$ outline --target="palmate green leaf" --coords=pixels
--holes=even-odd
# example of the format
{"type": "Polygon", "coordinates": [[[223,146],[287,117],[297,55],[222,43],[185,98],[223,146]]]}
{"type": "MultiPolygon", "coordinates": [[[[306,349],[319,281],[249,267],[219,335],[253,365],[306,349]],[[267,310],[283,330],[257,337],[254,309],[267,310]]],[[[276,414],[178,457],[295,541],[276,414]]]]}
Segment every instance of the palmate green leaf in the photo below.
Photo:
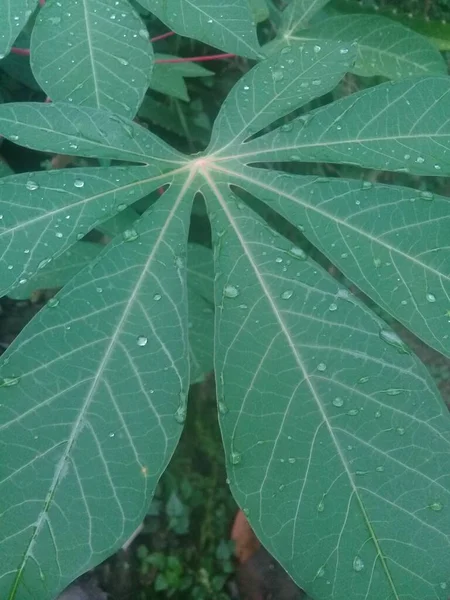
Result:
{"type": "Polygon", "coordinates": [[[18,286],[8,293],[9,297],[16,300],[25,300],[29,298],[35,290],[42,289],[53,289],[62,287],[80,271],[99,255],[104,247],[99,244],[83,241],[79,241],[68,250],[50,262],[32,278],[32,280],[18,286]]]}
{"type": "Polygon", "coordinates": [[[363,76],[382,76],[392,79],[398,79],[410,76],[432,74],[447,74],[446,62],[435,46],[426,38],[402,25],[384,17],[372,15],[334,16],[305,31],[296,31],[289,36],[289,41],[294,42],[298,40],[315,39],[319,42],[323,39],[334,39],[345,42],[357,41],[357,59],[352,69],[353,73],[363,76]]]}
{"type": "Polygon", "coordinates": [[[204,380],[205,374],[213,370],[214,322],[214,296],[213,292],[214,278],[213,257],[210,249],[191,242],[188,246],[187,281],[188,289],[190,366],[191,384],[204,380]]]}
{"type": "Polygon", "coordinates": [[[172,179],[170,174],[161,175],[158,168],[147,167],[69,169],[18,175],[0,179],[0,295],[5,294],[10,288],[25,283],[51,260],[75,243],[97,224],[172,179]]]}
{"type": "Polygon", "coordinates": [[[9,103],[0,106],[0,134],[14,142],[30,148],[46,152],[61,153],[71,155],[138,162],[161,161],[161,163],[180,164],[185,161],[184,157],[156,136],[132,121],[120,116],[102,110],[86,107],[79,107],[63,103],[9,103]]]}
{"type": "Polygon", "coordinates": [[[228,182],[243,187],[252,194],[258,195],[280,214],[300,228],[304,235],[332,261],[343,273],[380,306],[440,352],[450,355],[450,252],[448,246],[450,231],[449,199],[429,193],[396,186],[374,185],[369,182],[340,179],[296,176],[283,173],[242,167],[238,169],[221,170],[221,176],[226,176],[228,182]]]}
{"type": "Polygon", "coordinates": [[[216,315],[215,368],[221,412],[221,423],[232,490],[261,541],[305,590],[315,598],[339,600],[394,598],[409,600],[424,598],[446,599],[450,564],[448,507],[450,500],[450,478],[448,472],[450,422],[448,412],[426,370],[391,331],[316,264],[305,260],[305,255],[259,222],[253,213],[232,197],[226,179],[205,171],[205,193],[211,213],[215,239],[216,315]]]}
{"type": "Polygon", "coordinates": [[[429,77],[404,80],[395,84],[389,82],[349,96],[300,117],[285,126],[245,144],[236,152],[226,153],[232,158],[237,158],[246,162],[285,161],[347,163],[367,168],[410,173],[418,175],[435,175],[446,176],[450,174],[450,93],[450,81],[448,77],[429,77]]]}
{"type": "Polygon", "coordinates": [[[262,58],[251,11],[247,0],[138,0],[139,4],[154,14],[170,28],[178,34],[193,38],[226,51],[253,59],[262,58]]]}
{"type": "Polygon", "coordinates": [[[116,238],[90,268],[84,270],[41,312],[11,346],[0,369],[0,442],[3,452],[0,492],[2,576],[0,580],[0,597],[10,600],[50,600],[77,575],[105,558],[125,541],[145,516],[155,487],[177,444],[185,414],[189,378],[187,296],[184,267],[192,197],[188,181],[175,185],[136,225],[136,238],[128,241],[116,238]]]}
{"type": "Polygon", "coordinates": [[[38,0],[0,0],[0,59],[7,55],[16,39],[32,14],[38,4],[38,0]]]}
{"type": "Polygon", "coordinates": [[[143,22],[127,0],[116,0],[109,5],[101,0],[85,0],[68,4],[55,0],[48,0],[40,11],[33,30],[31,45],[31,65],[35,76],[42,88],[53,101],[70,102],[80,105],[103,109],[132,118],[136,113],[149,84],[152,69],[153,55],[148,32],[143,22]]]}

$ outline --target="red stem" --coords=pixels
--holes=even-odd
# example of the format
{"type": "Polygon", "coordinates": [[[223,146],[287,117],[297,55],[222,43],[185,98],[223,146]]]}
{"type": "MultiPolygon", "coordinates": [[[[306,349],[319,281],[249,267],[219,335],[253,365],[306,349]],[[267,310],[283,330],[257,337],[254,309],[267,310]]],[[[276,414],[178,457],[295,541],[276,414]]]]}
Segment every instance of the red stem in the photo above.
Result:
{"type": "Polygon", "coordinates": [[[11,50],[12,53],[19,55],[24,55],[29,56],[30,54],[30,50],[25,48],[12,47],[11,50]]]}
{"type": "Polygon", "coordinates": [[[159,59],[154,62],[160,64],[163,63],[172,63],[195,62],[204,62],[219,59],[233,58],[237,55],[229,53],[225,53],[221,54],[204,56],[188,57],[184,58],[164,59],[159,59]]]}
{"type": "Polygon", "coordinates": [[[175,35],[175,32],[171,31],[170,31],[168,32],[167,32],[158,36],[151,38],[150,42],[151,41],[153,43],[157,41],[165,39],[173,35],[175,35]]]}

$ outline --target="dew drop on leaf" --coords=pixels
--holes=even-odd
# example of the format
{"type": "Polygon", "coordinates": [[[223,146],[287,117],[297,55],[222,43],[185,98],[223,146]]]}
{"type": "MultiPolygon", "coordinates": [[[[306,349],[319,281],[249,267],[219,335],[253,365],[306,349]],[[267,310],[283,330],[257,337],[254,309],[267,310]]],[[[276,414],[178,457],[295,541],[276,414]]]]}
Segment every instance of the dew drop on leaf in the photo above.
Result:
{"type": "Polygon", "coordinates": [[[296,462],[296,458],[292,457],[291,456],[288,460],[288,463],[293,464],[296,462]]]}
{"type": "Polygon", "coordinates": [[[45,266],[51,262],[51,258],[46,258],[48,259],[42,259],[44,260],[40,261],[37,268],[40,270],[44,268],[45,266]]]}
{"type": "Polygon", "coordinates": [[[344,403],[344,400],[342,398],[338,397],[336,397],[332,402],[332,404],[336,407],[342,407],[344,403]]]}
{"type": "Polygon", "coordinates": [[[357,572],[359,572],[363,570],[365,565],[364,564],[363,560],[358,556],[355,556],[355,557],[353,561],[353,569],[357,572]]]}
{"type": "Polygon", "coordinates": [[[435,195],[431,192],[427,191],[422,191],[420,194],[420,198],[424,200],[430,201],[433,200],[434,196],[435,195]]]}
{"type": "Polygon", "coordinates": [[[228,406],[223,402],[221,400],[218,404],[218,406],[220,414],[224,415],[228,413],[229,411],[228,406]]]}
{"type": "Polygon", "coordinates": [[[134,241],[138,239],[139,235],[135,229],[128,229],[123,232],[123,237],[124,241],[129,242],[134,241]]]}
{"type": "Polygon", "coordinates": [[[339,54],[346,54],[350,51],[349,50],[348,48],[341,48],[339,52],[341,53],[339,54]]]}
{"type": "Polygon", "coordinates": [[[29,191],[33,191],[38,189],[39,187],[39,185],[35,182],[31,180],[28,180],[26,183],[26,187],[29,191]]]}
{"type": "Polygon", "coordinates": [[[148,338],[144,336],[139,336],[137,339],[137,345],[141,347],[146,346],[148,342],[148,338]]]}
{"type": "Polygon", "coordinates": [[[360,378],[357,383],[362,384],[367,383],[369,381],[369,377],[368,376],[364,376],[360,378]]]}
{"type": "Polygon", "coordinates": [[[187,412],[186,407],[183,403],[182,405],[180,405],[175,413],[175,419],[179,424],[183,424],[185,421],[187,412]]]}
{"type": "Polygon", "coordinates": [[[80,188],[84,187],[85,184],[83,180],[77,179],[74,181],[74,185],[76,188],[80,188]]]}
{"type": "Polygon", "coordinates": [[[384,472],[385,469],[384,466],[378,466],[377,468],[376,466],[376,471],[379,472],[384,472]]]}
{"type": "Polygon", "coordinates": [[[316,574],[317,579],[318,578],[320,578],[324,577],[325,573],[325,570],[323,566],[321,566],[318,570],[316,574]]]}
{"type": "Polygon", "coordinates": [[[321,46],[319,45],[314,45],[313,49],[315,53],[317,53],[321,51],[321,46]]]}
{"type": "Polygon", "coordinates": [[[286,123],[282,125],[280,129],[283,132],[288,132],[292,130],[293,128],[293,124],[291,123],[286,123]]]}
{"type": "Polygon", "coordinates": [[[239,295],[239,291],[236,286],[231,285],[227,285],[224,289],[224,295],[228,298],[235,298],[239,295]]]}
{"type": "Polygon", "coordinates": [[[379,410],[375,412],[375,418],[380,418],[381,416],[381,410],[380,412],[379,410]]]}
{"type": "Polygon", "coordinates": [[[140,29],[138,33],[139,36],[144,39],[147,40],[149,39],[149,33],[147,29],[140,29]]]}
{"type": "Polygon", "coordinates": [[[18,377],[7,377],[3,378],[0,378],[0,387],[10,387],[14,386],[18,384],[20,380],[18,377]]]}
{"type": "Polygon", "coordinates": [[[157,301],[161,300],[162,297],[161,294],[157,293],[155,294],[154,294],[153,298],[156,302],[157,301]]]}
{"type": "Polygon", "coordinates": [[[404,354],[409,354],[410,352],[408,347],[394,331],[386,329],[382,329],[379,333],[380,339],[386,343],[396,348],[399,353],[404,354]]]}
{"type": "Polygon", "coordinates": [[[242,459],[242,455],[238,452],[234,451],[231,454],[230,459],[232,464],[235,465],[239,464],[240,463],[242,459]]]}
{"type": "Polygon", "coordinates": [[[437,501],[438,502],[433,502],[433,503],[429,505],[429,508],[434,511],[437,512],[441,511],[443,507],[442,503],[437,501]]]}
{"type": "Polygon", "coordinates": [[[336,303],[331,303],[329,307],[329,311],[332,312],[336,311],[337,309],[338,308],[336,303]]]}
{"type": "Polygon", "coordinates": [[[426,297],[426,299],[429,303],[433,303],[437,300],[436,299],[435,295],[431,293],[427,293],[425,297],[426,297]]]}
{"type": "Polygon", "coordinates": [[[405,431],[406,430],[402,427],[397,427],[396,430],[397,433],[402,436],[403,434],[404,436],[405,431]]]}
{"type": "Polygon", "coordinates": [[[290,299],[293,295],[293,290],[286,290],[281,294],[281,298],[285,300],[286,300],[290,299]]]}
{"type": "Polygon", "coordinates": [[[325,363],[322,362],[318,364],[317,369],[318,371],[323,372],[327,369],[325,368],[327,368],[325,363]]]}
{"type": "Polygon", "coordinates": [[[369,189],[373,187],[373,183],[369,181],[365,180],[362,185],[364,189],[369,189]]]}
{"type": "Polygon", "coordinates": [[[301,248],[294,246],[292,246],[289,250],[289,254],[299,260],[306,260],[307,258],[307,254],[301,248]]]}
{"type": "Polygon", "coordinates": [[[59,305],[59,301],[57,298],[53,297],[48,300],[47,305],[51,308],[57,307],[59,305]]]}
{"type": "Polygon", "coordinates": [[[317,506],[317,510],[318,512],[322,512],[326,509],[325,508],[324,502],[323,497],[317,506]]]}
{"type": "Polygon", "coordinates": [[[403,390],[401,389],[394,388],[390,388],[386,390],[386,394],[390,396],[396,396],[402,393],[403,390]]]}
{"type": "Polygon", "coordinates": [[[272,77],[274,81],[279,81],[283,80],[284,76],[283,72],[281,71],[273,71],[272,73],[272,77]]]}
{"type": "Polygon", "coordinates": [[[359,410],[357,409],[350,409],[347,414],[351,416],[356,416],[359,412],[359,410]]]}

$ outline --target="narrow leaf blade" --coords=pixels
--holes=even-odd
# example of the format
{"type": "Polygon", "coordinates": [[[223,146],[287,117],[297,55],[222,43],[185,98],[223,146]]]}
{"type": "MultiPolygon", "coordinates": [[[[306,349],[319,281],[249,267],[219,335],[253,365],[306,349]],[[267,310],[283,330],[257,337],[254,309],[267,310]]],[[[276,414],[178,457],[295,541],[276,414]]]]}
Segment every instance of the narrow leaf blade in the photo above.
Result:
{"type": "Polygon", "coordinates": [[[0,502],[3,521],[0,539],[4,575],[0,580],[1,598],[52,600],[63,587],[79,574],[107,557],[126,540],[145,516],[157,482],[176,446],[186,410],[186,400],[189,378],[185,271],[179,262],[185,258],[191,203],[186,186],[173,185],[164,201],[160,201],[136,225],[137,238],[132,241],[114,240],[92,267],[81,272],[32,322],[9,349],[0,367],[1,403],[0,447],[9,449],[3,461],[0,502]],[[12,372],[20,379],[14,387],[8,378],[12,372]]]}
{"type": "Polygon", "coordinates": [[[450,81],[449,77],[424,77],[383,84],[344,98],[311,113],[306,117],[295,120],[290,131],[277,130],[246,144],[242,152],[236,152],[237,157],[249,162],[257,162],[265,160],[346,163],[373,169],[403,172],[420,175],[450,176],[450,105],[449,101],[450,81]]]}
{"type": "Polygon", "coordinates": [[[230,198],[225,187],[209,178],[208,204],[213,216],[216,270],[224,275],[216,279],[216,345],[215,362],[219,399],[227,409],[220,419],[233,494],[246,513],[258,537],[306,592],[319,599],[348,600],[349,589],[353,598],[447,598],[446,583],[450,566],[448,504],[450,500],[450,478],[442,475],[443,462],[448,463],[450,423],[448,412],[425,368],[399,345],[386,343],[379,334],[383,324],[318,266],[294,253],[289,243],[270,231],[247,209],[230,198]]]}
{"type": "Polygon", "coordinates": [[[8,103],[0,106],[0,134],[14,142],[33,149],[71,155],[137,162],[147,162],[154,160],[170,164],[183,162],[183,156],[169,146],[158,137],[132,121],[109,112],[88,107],[80,107],[62,103],[8,103]]]}
{"type": "Polygon", "coordinates": [[[133,119],[149,84],[152,70],[153,54],[147,29],[139,16],[127,0],[117,0],[109,6],[100,0],[87,0],[71,3],[70,10],[62,2],[48,0],[40,12],[33,30],[31,48],[31,64],[35,77],[52,101],[71,102],[77,105],[107,110],[133,119]]]}
{"type": "Polygon", "coordinates": [[[70,169],[11,176],[0,180],[0,296],[14,286],[24,284],[53,258],[59,255],[103,220],[120,211],[122,207],[132,203],[161,185],[172,180],[171,174],[161,175],[158,169],[147,167],[70,169]]]}

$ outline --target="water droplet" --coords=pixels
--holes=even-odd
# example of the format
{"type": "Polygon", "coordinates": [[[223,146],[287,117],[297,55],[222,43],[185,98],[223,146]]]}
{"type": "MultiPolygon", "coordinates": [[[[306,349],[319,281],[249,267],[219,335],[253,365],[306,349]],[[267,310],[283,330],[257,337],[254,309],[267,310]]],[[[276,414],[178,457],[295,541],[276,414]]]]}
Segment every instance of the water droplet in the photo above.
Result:
{"type": "Polygon", "coordinates": [[[123,232],[123,237],[124,241],[129,242],[134,241],[138,239],[139,235],[135,229],[128,229],[123,232]]]}
{"type": "Polygon", "coordinates": [[[437,300],[436,299],[435,295],[431,293],[427,293],[425,297],[426,297],[426,299],[429,303],[433,303],[437,300]]]}
{"type": "Polygon", "coordinates": [[[181,404],[175,413],[175,419],[179,424],[183,424],[185,422],[187,413],[187,409],[185,404],[181,404]]]}
{"type": "Polygon", "coordinates": [[[291,53],[292,50],[290,46],[288,46],[284,47],[281,51],[281,54],[286,54],[291,53]]]}
{"type": "Polygon", "coordinates": [[[323,566],[321,566],[318,570],[316,574],[317,579],[318,578],[320,578],[324,577],[325,573],[325,570],[323,566]]]}
{"type": "Polygon", "coordinates": [[[147,29],[140,29],[138,33],[139,36],[144,39],[147,40],[149,39],[149,33],[147,29]]]}
{"type": "Polygon", "coordinates": [[[111,438],[115,437],[115,433],[111,432],[110,434],[109,432],[109,437],[111,438]]]}
{"type": "Polygon", "coordinates": [[[272,77],[274,81],[279,81],[283,80],[284,76],[283,72],[281,71],[273,71],[272,73],[272,77]]]}
{"type": "Polygon", "coordinates": [[[425,159],[423,157],[419,156],[416,160],[416,164],[417,163],[421,164],[425,162],[425,159]]]}
{"type": "Polygon", "coordinates": [[[7,377],[3,378],[0,378],[0,387],[10,387],[14,386],[18,384],[20,380],[18,377],[7,377]]]}
{"type": "Polygon", "coordinates": [[[120,57],[116,57],[119,63],[124,66],[128,66],[129,64],[129,62],[125,59],[120,57]]]}
{"type": "Polygon", "coordinates": [[[439,585],[439,587],[443,590],[445,590],[447,587],[447,583],[445,582],[441,582],[439,585]]]}
{"type": "Polygon", "coordinates": [[[363,560],[358,556],[355,556],[355,557],[353,561],[353,569],[357,572],[359,572],[363,570],[365,565],[364,564],[363,560]]]}
{"type": "Polygon", "coordinates": [[[429,508],[434,511],[437,512],[441,511],[443,507],[442,503],[438,501],[436,501],[429,505],[429,508]]]}
{"type": "Polygon", "coordinates": [[[380,339],[386,343],[396,348],[399,353],[404,354],[410,354],[410,351],[408,347],[394,331],[386,329],[382,329],[379,333],[380,339]]]}
{"type": "Polygon", "coordinates": [[[76,179],[74,182],[74,186],[77,188],[81,188],[84,187],[85,184],[83,180],[76,179]]]}
{"type": "Polygon", "coordinates": [[[379,410],[375,412],[375,418],[380,418],[381,416],[381,410],[380,412],[379,410]]]}
{"type": "Polygon", "coordinates": [[[324,372],[326,369],[327,368],[325,363],[322,362],[317,365],[317,370],[321,372],[324,372]]]}
{"type": "Polygon", "coordinates": [[[403,391],[402,389],[390,388],[386,390],[386,394],[390,396],[396,396],[402,393],[403,391]]]}
{"type": "Polygon", "coordinates": [[[224,295],[228,298],[235,298],[239,295],[239,291],[236,286],[231,285],[227,285],[224,289],[224,295]]]}
{"type": "Polygon", "coordinates": [[[291,456],[288,460],[288,463],[293,464],[296,462],[296,458],[292,457],[291,456]]]}
{"type": "Polygon", "coordinates": [[[228,413],[229,412],[229,408],[228,407],[224,402],[220,401],[218,404],[218,406],[220,414],[224,415],[228,413]]]}
{"type": "Polygon", "coordinates": [[[162,297],[161,294],[157,293],[155,294],[154,294],[153,298],[156,302],[157,301],[161,300],[162,297]]]}
{"type": "Polygon", "coordinates": [[[44,260],[40,261],[37,267],[39,270],[44,268],[46,265],[50,263],[52,259],[50,258],[46,258],[48,259],[42,259],[44,260]]]}
{"type": "Polygon", "coordinates": [[[293,295],[293,290],[286,290],[281,294],[281,298],[285,300],[286,300],[290,299],[293,295]]]}
{"type": "Polygon", "coordinates": [[[317,506],[317,511],[319,512],[323,512],[325,509],[324,500],[323,497],[317,506]]]}
{"type": "Polygon", "coordinates": [[[369,189],[373,187],[373,183],[370,181],[364,180],[362,186],[364,189],[369,189]]]}
{"type": "Polygon", "coordinates": [[[380,268],[382,264],[382,260],[378,258],[377,258],[373,260],[373,263],[376,268],[380,268]]]}
{"type": "Polygon", "coordinates": [[[377,468],[376,466],[376,471],[379,472],[384,472],[385,469],[384,466],[378,466],[377,468]]]}
{"type": "Polygon", "coordinates": [[[250,513],[250,512],[249,508],[245,507],[244,509],[243,507],[243,512],[247,517],[250,513]]]}
{"type": "Polygon", "coordinates": [[[365,376],[361,377],[358,381],[359,384],[363,384],[368,382],[370,378],[368,376],[365,376]]]}
{"type": "Polygon", "coordinates": [[[340,54],[347,54],[349,51],[349,49],[347,48],[342,48],[339,50],[340,54]]]}
{"type": "Polygon", "coordinates": [[[19,138],[19,136],[17,135],[10,135],[10,140],[13,141],[17,141],[19,138]]]}
{"type": "Polygon", "coordinates": [[[39,186],[35,181],[29,180],[26,183],[26,188],[30,191],[38,190],[39,186]]]}
{"type": "Polygon", "coordinates": [[[74,143],[69,143],[69,148],[75,150],[79,149],[78,148],[78,145],[74,143]]]}
{"type": "Polygon", "coordinates": [[[137,338],[137,342],[138,346],[142,347],[146,346],[148,342],[148,338],[144,336],[140,336],[137,338]]]}
{"type": "Polygon", "coordinates": [[[294,246],[292,246],[289,250],[289,254],[297,259],[302,260],[306,260],[307,258],[307,254],[301,248],[294,246]]]}
{"type": "Polygon", "coordinates": [[[230,459],[232,464],[235,465],[239,464],[240,463],[242,459],[242,455],[238,452],[234,451],[231,454],[230,459]]]}
{"type": "Polygon", "coordinates": [[[347,414],[351,416],[355,416],[359,413],[359,409],[350,409],[347,414]]]}
{"type": "Polygon", "coordinates": [[[427,191],[424,191],[420,192],[420,198],[424,200],[429,201],[433,200],[434,196],[435,195],[431,192],[427,191]]]}
{"type": "Polygon", "coordinates": [[[292,130],[293,128],[293,123],[286,123],[282,125],[280,129],[283,132],[288,132],[292,130]]]}
{"type": "Polygon", "coordinates": [[[321,51],[321,46],[319,45],[314,45],[313,49],[315,53],[317,53],[321,51]]]}
{"type": "Polygon", "coordinates": [[[336,407],[342,407],[344,403],[344,400],[342,398],[338,397],[336,397],[332,402],[332,404],[336,407]]]}
{"type": "Polygon", "coordinates": [[[405,429],[402,427],[398,427],[397,426],[396,431],[399,435],[403,436],[405,432],[405,429]]]}
{"type": "Polygon", "coordinates": [[[336,303],[331,303],[329,307],[329,311],[333,312],[337,310],[337,308],[338,308],[336,303]]]}
{"type": "Polygon", "coordinates": [[[283,261],[284,260],[280,257],[277,257],[275,260],[276,263],[282,263],[283,261]]]}
{"type": "Polygon", "coordinates": [[[57,307],[59,304],[59,299],[53,297],[48,300],[47,305],[48,306],[51,308],[57,307]]]}

